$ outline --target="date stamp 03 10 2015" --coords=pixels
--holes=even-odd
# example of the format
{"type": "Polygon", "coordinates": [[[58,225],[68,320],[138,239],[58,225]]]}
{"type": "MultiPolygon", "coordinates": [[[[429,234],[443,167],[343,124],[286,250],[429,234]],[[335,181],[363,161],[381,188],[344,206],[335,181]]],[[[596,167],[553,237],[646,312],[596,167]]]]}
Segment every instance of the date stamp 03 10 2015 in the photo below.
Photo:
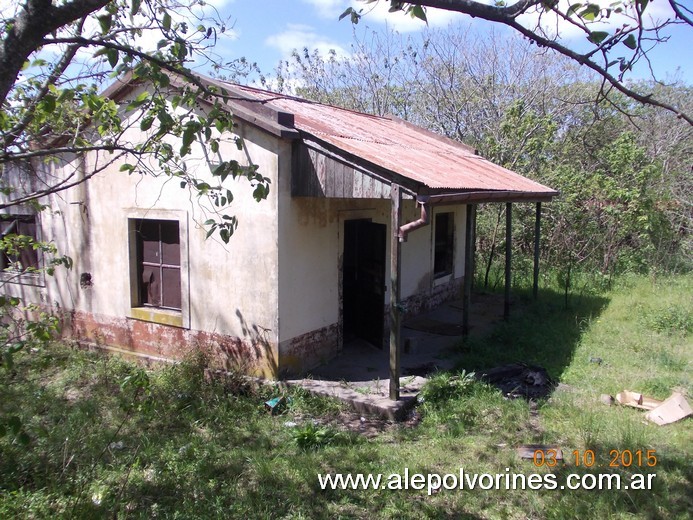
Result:
{"type": "MultiPolygon", "coordinates": [[[[596,452],[590,448],[585,450],[573,450],[569,459],[577,467],[590,468],[594,467],[625,468],[652,468],[656,467],[658,461],[655,449],[621,450],[615,449],[609,450],[608,459],[602,464],[598,464],[596,452]]],[[[563,453],[561,449],[556,447],[532,447],[526,446],[525,453],[534,448],[531,454],[532,463],[537,467],[553,468],[563,461],[563,453]]]]}

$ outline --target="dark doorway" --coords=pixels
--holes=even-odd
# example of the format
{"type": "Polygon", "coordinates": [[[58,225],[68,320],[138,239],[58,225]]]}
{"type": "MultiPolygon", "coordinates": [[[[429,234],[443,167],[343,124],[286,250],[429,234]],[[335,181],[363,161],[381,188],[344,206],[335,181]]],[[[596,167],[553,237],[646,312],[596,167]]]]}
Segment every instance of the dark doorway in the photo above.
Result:
{"type": "Polygon", "coordinates": [[[386,234],[386,225],[376,224],[368,220],[350,220],[345,222],[343,268],[343,324],[344,340],[348,341],[355,338],[362,338],[378,348],[383,348],[386,234]]]}

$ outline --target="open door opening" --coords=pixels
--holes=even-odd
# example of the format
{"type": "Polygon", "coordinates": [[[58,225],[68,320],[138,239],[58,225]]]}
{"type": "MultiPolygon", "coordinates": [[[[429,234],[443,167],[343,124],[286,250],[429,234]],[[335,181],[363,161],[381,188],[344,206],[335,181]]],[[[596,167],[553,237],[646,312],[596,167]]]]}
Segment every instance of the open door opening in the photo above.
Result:
{"type": "Polygon", "coordinates": [[[384,322],[386,231],[386,225],[373,223],[369,220],[345,220],[342,290],[343,300],[343,333],[345,342],[358,338],[365,340],[379,348],[383,348],[384,322]]]}

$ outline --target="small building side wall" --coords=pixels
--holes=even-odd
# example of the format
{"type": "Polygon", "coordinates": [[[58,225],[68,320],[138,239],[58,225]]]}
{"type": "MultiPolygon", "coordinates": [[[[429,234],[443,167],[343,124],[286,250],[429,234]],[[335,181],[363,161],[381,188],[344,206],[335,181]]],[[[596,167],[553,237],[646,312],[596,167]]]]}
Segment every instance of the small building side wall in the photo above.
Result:
{"type": "MultiPolygon", "coordinates": [[[[390,291],[389,285],[390,271],[391,199],[347,199],[307,197],[291,197],[290,176],[284,176],[279,181],[279,359],[281,375],[301,374],[335,356],[342,349],[342,259],[344,243],[344,221],[354,219],[368,219],[387,226],[385,292],[385,313],[389,307],[390,291]]],[[[464,270],[464,232],[465,206],[457,205],[434,210],[454,213],[455,239],[454,267],[452,275],[436,280],[432,278],[433,255],[433,217],[430,225],[412,232],[402,247],[402,296],[409,315],[421,313],[445,301],[460,297],[464,270]]],[[[419,219],[420,211],[413,200],[404,200],[403,205],[403,223],[419,219]]]]}
{"type": "MultiPolygon", "coordinates": [[[[234,142],[227,140],[220,145],[220,158],[235,159],[245,165],[249,160],[259,166],[259,172],[271,179],[269,198],[258,203],[252,198],[252,186],[244,179],[225,181],[235,196],[232,205],[220,212],[238,216],[239,226],[227,245],[217,237],[205,238],[207,230],[201,223],[214,216],[211,204],[201,205],[195,194],[180,186],[180,179],[150,177],[118,171],[122,162],[114,163],[85,183],[50,197],[43,202],[50,207],[39,215],[43,238],[54,241],[60,253],[69,255],[75,263],[71,270],[58,268],[54,277],[47,276],[39,285],[7,284],[6,291],[21,295],[28,301],[39,302],[64,316],[65,334],[80,341],[144,355],[166,358],[179,358],[191,349],[207,349],[216,367],[239,368],[257,375],[276,377],[278,373],[277,352],[279,325],[277,292],[278,280],[277,207],[280,140],[249,125],[239,124],[238,133],[244,137],[244,149],[239,151],[234,142]],[[132,295],[134,284],[130,219],[178,219],[181,232],[181,269],[183,309],[181,313],[152,312],[150,316],[134,318],[132,295]]],[[[88,173],[109,158],[91,154],[82,166],[76,158],[64,166],[63,175],[82,167],[88,173]]],[[[212,184],[211,175],[199,149],[188,163],[198,176],[212,184]]]]}

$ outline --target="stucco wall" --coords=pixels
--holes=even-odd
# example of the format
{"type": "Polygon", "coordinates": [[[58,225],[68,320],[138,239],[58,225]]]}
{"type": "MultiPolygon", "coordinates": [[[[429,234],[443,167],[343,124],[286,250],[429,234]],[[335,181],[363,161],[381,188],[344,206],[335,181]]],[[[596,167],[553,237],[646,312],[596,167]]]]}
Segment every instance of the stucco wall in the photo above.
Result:
{"type": "MultiPolygon", "coordinates": [[[[342,348],[341,297],[342,258],[344,245],[344,221],[354,219],[370,219],[375,223],[387,225],[386,246],[385,305],[389,306],[391,212],[389,199],[340,199],[291,197],[290,176],[280,176],[279,193],[279,354],[281,369],[287,373],[300,373],[333,357],[342,348]]],[[[432,279],[433,251],[433,224],[412,232],[402,247],[402,299],[412,301],[414,311],[425,311],[429,303],[437,303],[457,293],[464,273],[464,235],[465,205],[436,208],[434,212],[454,212],[455,234],[455,246],[453,274],[438,280],[432,279]]],[[[402,222],[419,219],[420,211],[413,200],[404,200],[402,222]]]]}
{"type": "MultiPolygon", "coordinates": [[[[75,260],[73,270],[58,269],[55,276],[30,284],[10,284],[9,291],[63,313],[67,332],[80,340],[159,357],[179,357],[190,348],[208,349],[218,366],[239,365],[250,372],[273,377],[287,373],[302,372],[333,357],[342,347],[342,263],[345,221],[365,218],[386,226],[385,281],[385,308],[390,302],[390,199],[332,199],[291,196],[292,144],[242,122],[237,128],[246,145],[241,152],[229,138],[220,147],[221,160],[253,161],[271,181],[269,198],[259,203],[252,198],[252,187],[244,180],[226,180],[234,195],[234,203],[223,212],[239,216],[239,227],[227,245],[215,237],[208,239],[202,223],[212,216],[178,180],[119,172],[120,162],[108,166],[89,181],[43,200],[50,207],[39,216],[43,238],[54,241],[59,251],[75,260]],[[133,259],[132,221],[145,218],[178,220],[180,226],[181,246],[182,312],[144,312],[133,308],[133,288],[138,282],[133,259]]],[[[464,205],[433,208],[430,225],[412,232],[402,247],[402,298],[414,314],[457,294],[464,271],[464,205]],[[436,280],[432,279],[434,224],[437,212],[454,212],[455,238],[453,274],[436,280]]],[[[71,158],[53,173],[85,175],[100,167],[109,157],[92,154],[83,161],[71,158]]],[[[200,149],[188,163],[199,178],[211,177],[200,149]]],[[[404,200],[402,223],[419,219],[419,210],[413,200],[404,200]]],[[[132,142],[140,140],[139,130],[132,130],[132,142]]]]}
{"type": "MultiPolygon", "coordinates": [[[[249,125],[241,124],[237,132],[244,137],[245,149],[239,152],[234,142],[227,140],[220,145],[220,155],[224,160],[235,159],[243,164],[250,160],[259,166],[259,172],[271,179],[269,199],[258,203],[252,198],[252,188],[246,180],[227,179],[226,184],[234,193],[233,204],[222,212],[239,217],[239,226],[228,245],[215,238],[205,239],[206,229],[200,224],[213,216],[199,204],[195,195],[180,187],[180,179],[153,178],[119,171],[120,163],[113,164],[84,184],[52,196],[44,201],[50,208],[40,215],[43,238],[55,241],[60,252],[73,258],[75,266],[70,270],[59,269],[54,277],[46,277],[45,286],[36,288],[12,284],[11,291],[20,291],[29,301],[39,301],[66,313],[67,331],[82,339],[164,356],[178,356],[185,345],[209,343],[231,349],[256,348],[250,356],[250,371],[275,376],[278,332],[278,246],[277,242],[278,160],[281,141],[249,125]],[[133,279],[128,219],[178,219],[181,233],[181,274],[183,289],[181,320],[182,328],[163,325],[169,319],[165,313],[146,321],[131,319],[133,279]],[[87,272],[92,283],[85,287],[79,280],[87,272]]],[[[200,178],[212,178],[199,150],[193,150],[193,157],[188,163],[200,178]]],[[[84,163],[84,172],[91,172],[109,158],[91,154],[84,163]]],[[[64,174],[74,171],[77,161],[64,168],[64,174]]],[[[137,142],[138,137],[133,129],[132,140],[137,142]]]]}

